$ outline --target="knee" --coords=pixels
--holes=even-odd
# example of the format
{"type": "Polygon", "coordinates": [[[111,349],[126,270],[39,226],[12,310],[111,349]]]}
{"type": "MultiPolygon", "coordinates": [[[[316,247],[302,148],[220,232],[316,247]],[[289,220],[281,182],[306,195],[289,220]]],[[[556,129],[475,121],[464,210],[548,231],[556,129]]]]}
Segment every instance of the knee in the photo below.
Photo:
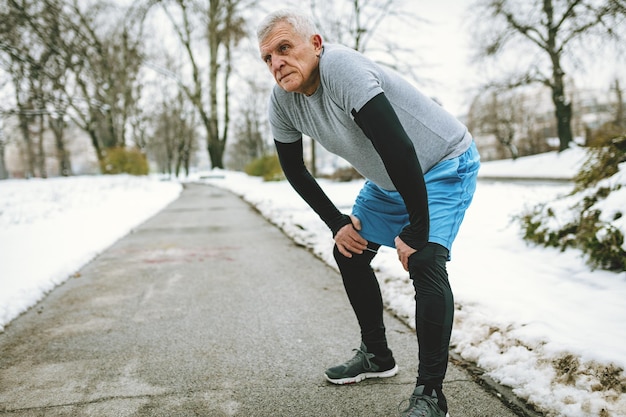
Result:
{"type": "Polygon", "coordinates": [[[423,249],[412,254],[409,258],[409,267],[414,269],[429,268],[433,266],[438,265],[445,267],[447,261],[449,250],[443,246],[436,243],[429,242],[423,249]]]}
{"type": "Polygon", "coordinates": [[[348,268],[368,267],[373,257],[373,253],[366,251],[361,254],[354,254],[350,257],[346,257],[341,253],[336,244],[333,249],[333,255],[336,262],[340,270],[348,268]]]}
{"type": "Polygon", "coordinates": [[[333,256],[335,260],[340,271],[344,269],[344,267],[348,265],[349,258],[345,257],[339,250],[336,244],[333,249],[333,256]]]}
{"type": "Polygon", "coordinates": [[[428,243],[424,249],[413,254],[409,258],[409,270],[410,276],[416,286],[423,283],[442,281],[447,283],[447,273],[446,266],[448,255],[448,250],[444,247],[435,243],[428,243]]]}

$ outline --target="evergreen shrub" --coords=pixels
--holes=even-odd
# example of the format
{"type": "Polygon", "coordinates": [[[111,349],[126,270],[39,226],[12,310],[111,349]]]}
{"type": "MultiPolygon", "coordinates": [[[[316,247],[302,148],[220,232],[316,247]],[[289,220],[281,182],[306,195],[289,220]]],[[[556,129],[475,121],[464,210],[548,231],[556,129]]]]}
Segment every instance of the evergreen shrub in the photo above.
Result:
{"type": "Polygon", "coordinates": [[[284,175],[277,155],[275,153],[270,155],[265,155],[252,161],[245,166],[244,170],[248,175],[261,177],[266,181],[276,181],[284,179],[284,175]]]}
{"type": "Polygon", "coordinates": [[[564,250],[568,248],[577,248],[584,253],[589,264],[593,267],[619,272],[626,271],[626,254],[623,228],[617,227],[617,222],[623,222],[623,217],[626,213],[626,205],[620,206],[613,203],[607,207],[619,207],[611,212],[603,203],[611,198],[611,193],[623,192],[622,188],[626,186],[626,137],[619,137],[610,141],[607,145],[595,147],[590,149],[588,158],[575,178],[575,189],[568,195],[551,202],[538,205],[519,216],[524,236],[528,241],[548,247],[555,247],[564,250]]]}
{"type": "Polygon", "coordinates": [[[124,173],[132,175],[147,175],[149,172],[149,165],[146,156],[139,149],[135,148],[116,147],[116,148],[107,149],[106,154],[102,163],[102,172],[105,174],[120,174],[124,173]]]}

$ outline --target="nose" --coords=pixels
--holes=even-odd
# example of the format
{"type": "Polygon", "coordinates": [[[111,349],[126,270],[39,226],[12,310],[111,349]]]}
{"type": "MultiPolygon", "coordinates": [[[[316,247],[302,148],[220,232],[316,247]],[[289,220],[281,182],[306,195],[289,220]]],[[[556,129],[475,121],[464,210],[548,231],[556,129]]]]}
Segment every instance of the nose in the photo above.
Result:
{"type": "Polygon", "coordinates": [[[281,69],[284,65],[284,60],[280,57],[272,57],[271,64],[271,68],[273,72],[275,72],[281,69]]]}

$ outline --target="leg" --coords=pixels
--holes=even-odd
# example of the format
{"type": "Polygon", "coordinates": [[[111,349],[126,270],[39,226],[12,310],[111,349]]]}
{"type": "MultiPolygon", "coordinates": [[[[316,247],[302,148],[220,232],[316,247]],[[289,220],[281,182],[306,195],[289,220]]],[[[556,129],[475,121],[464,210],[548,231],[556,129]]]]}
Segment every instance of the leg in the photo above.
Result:
{"type": "Polygon", "coordinates": [[[419,383],[428,385],[432,387],[441,386],[447,369],[448,351],[454,312],[454,306],[453,295],[448,280],[446,265],[448,250],[442,246],[430,242],[423,250],[412,255],[409,260],[409,269],[416,293],[416,323],[419,351],[419,361],[418,374],[419,383]]]}
{"type": "MultiPolygon", "coordinates": [[[[381,358],[391,356],[391,352],[388,348],[383,320],[383,302],[378,282],[370,264],[376,253],[368,250],[359,255],[353,255],[351,259],[343,256],[335,246],[333,253],[341,274],[347,295],[357,318],[361,331],[362,341],[370,352],[381,358]]],[[[378,249],[380,245],[370,243],[368,247],[374,251],[378,249]]]]}
{"type": "Polygon", "coordinates": [[[418,385],[424,385],[424,393],[429,396],[433,390],[440,391],[447,369],[449,344],[452,328],[454,312],[454,304],[453,295],[449,284],[446,266],[449,251],[444,247],[434,243],[429,243],[423,250],[412,255],[409,259],[409,270],[416,292],[416,326],[419,350],[418,385]]]}
{"type": "Polygon", "coordinates": [[[479,156],[473,143],[469,150],[459,157],[441,162],[431,169],[425,176],[429,202],[430,228],[429,243],[423,250],[412,255],[409,259],[409,270],[416,292],[416,323],[419,351],[419,359],[417,385],[409,401],[409,406],[402,415],[408,417],[425,415],[436,416],[447,415],[447,401],[442,391],[442,384],[447,370],[448,352],[454,312],[454,302],[446,269],[446,262],[450,256],[449,250],[457,234],[466,210],[471,202],[476,185],[477,172],[480,165],[479,156]],[[436,401],[437,407],[432,406],[432,401],[436,401]]]}
{"type": "Polygon", "coordinates": [[[328,381],[335,384],[350,384],[359,382],[367,378],[385,378],[397,375],[398,369],[392,354],[387,345],[383,316],[383,303],[378,283],[370,264],[379,245],[369,243],[368,248],[372,250],[359,255],[354,255],[350,258],[343,256],[335,245],[334,254],[343,279],[345,289],[360,326],[362,342],[359,349],[354,349],[356,356],[344,363],[326,370],[325,375],[328,381]]]}

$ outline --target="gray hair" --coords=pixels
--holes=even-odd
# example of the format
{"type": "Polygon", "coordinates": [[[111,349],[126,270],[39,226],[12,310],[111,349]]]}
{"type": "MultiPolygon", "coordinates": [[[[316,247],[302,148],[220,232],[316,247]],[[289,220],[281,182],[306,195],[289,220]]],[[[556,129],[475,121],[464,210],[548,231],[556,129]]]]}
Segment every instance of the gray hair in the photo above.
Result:
{"type": "Polygon", "coordinates": [[[259,43],[264,41],[278,23],[285,22],[291,25],[294,29],[296,33],[300,35],[303,39],[307,39],[318,33],[316,26],[311,17],[304,13],[294,9],[282,9],[271,13],[262,20],[257,29],[257,38],[259,43]]]}

